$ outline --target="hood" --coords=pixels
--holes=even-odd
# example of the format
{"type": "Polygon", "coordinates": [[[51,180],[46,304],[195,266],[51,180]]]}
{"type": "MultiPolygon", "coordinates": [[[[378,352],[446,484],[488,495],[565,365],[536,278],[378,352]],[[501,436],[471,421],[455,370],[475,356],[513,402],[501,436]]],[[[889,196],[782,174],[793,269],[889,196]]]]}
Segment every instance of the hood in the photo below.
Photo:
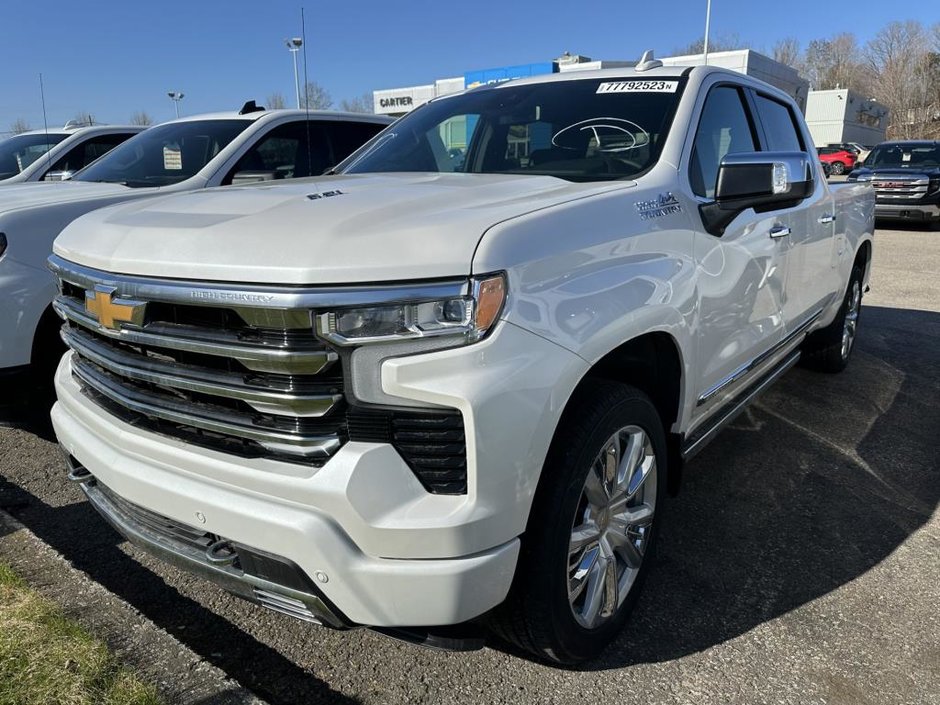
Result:
{"type": "Polygon", "coordinates": [[[121,193],[129,193],[129,189],[119,184],[75,181],[62,181],[60,182],[40,182],[18,183],[3,186],[0,190],[0,213],[26,208],[93,198],[121,193]]]}
{"type": "Polygon", "coordinates": [[[859,168],[853,171],[851,175],[856,178],[860,176],[883,177],[895,177],[906,176],[910,178],[923,177],[936,177],[940,176],[940,167],[928,167],[913,166],[909,167],[876,167],[872,168],[864,167],[859,168]]]}
{"type": "Polygon", "coordinates": [[[328,284],[410,280],[468,275],[478,240],[490,226],[522,214],[586,196],[629,187],[635,182],[573,183],[546,176],[423,174],[354,175],[299,181],[287,185],[220,188],[127,204],[93,212],[71,223],[55,241],[54,252],[67,260],[110,272],[209,281],[292,284],[328,284]]]}

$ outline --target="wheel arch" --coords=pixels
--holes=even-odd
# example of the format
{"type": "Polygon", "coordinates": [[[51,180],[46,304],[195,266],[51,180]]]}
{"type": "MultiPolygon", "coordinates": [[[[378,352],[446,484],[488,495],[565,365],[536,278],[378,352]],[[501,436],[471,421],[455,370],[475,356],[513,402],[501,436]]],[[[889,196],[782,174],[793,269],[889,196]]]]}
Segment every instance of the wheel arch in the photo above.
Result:
{"type": "Polygon", "coordinates": [[[555,430],[555,438],[566,422],[572,401],[585,384],[604,379],[629,385],[638,389],[649,397],[659,413],[667,439],[668,461],[668,489],[671,494],[677,493],[681,482],[682,462],[679,450],[680,436],[672,431],[682,412],[682,402],[686,384],[685,362],[681,346],[675,337],[666,331],[655,330],[630,338],[611,350],[594,362],[574,387],[555,430]]]}

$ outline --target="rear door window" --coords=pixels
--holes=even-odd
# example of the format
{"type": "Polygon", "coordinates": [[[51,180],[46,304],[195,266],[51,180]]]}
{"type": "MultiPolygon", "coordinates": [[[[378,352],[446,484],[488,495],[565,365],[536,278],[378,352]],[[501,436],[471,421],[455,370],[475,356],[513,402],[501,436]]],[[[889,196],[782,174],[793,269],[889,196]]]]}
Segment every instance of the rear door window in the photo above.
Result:
{"type": "Polygon", "coordinates": [[[766,140],[765,151],[804,152],[804,147],[792,113],[788,106],[778,101],[758,93],[755,98],[758,114],[764,130],[766,140]]]}

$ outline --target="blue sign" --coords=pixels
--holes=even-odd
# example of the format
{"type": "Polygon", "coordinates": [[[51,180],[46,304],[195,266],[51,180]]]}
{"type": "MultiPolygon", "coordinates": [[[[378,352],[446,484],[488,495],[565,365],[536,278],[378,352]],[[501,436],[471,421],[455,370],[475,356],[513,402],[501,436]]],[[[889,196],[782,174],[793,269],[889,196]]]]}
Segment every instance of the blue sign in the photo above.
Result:
{"type": "Polygon", "coordinates": [[[487,69],[469,72],[465,73],[465,87],[469,89],[481,85],[498,83],[513,79],[558,72],[557,65],[553,62],[538,63],[487,69]]]}

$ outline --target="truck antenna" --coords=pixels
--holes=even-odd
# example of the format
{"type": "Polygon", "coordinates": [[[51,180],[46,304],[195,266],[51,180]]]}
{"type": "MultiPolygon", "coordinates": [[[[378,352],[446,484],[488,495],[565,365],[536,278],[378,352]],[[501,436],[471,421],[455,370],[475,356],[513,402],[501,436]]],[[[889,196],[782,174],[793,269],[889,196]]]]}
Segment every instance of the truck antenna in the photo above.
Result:
{"type": "MultiPolygon", "coordinates": [[[[303,48],[304,90],[303,88],[304,103],[306,115],[305,124],[308,163],[308,168],[311,172],[310,176],[315,176],[312,172],[312,164],[313,166],[310,125],[310,98],[307,67],[307,41],[305,31],[305,24],[304,9],[301,5],[301,16],[303,48]]],[[[314,183],[315,190],[319,193],[319,187],[314,183]]]]}
{"type": "Polygon", "coordinates": [[[51,167],[51,159],[50,155],[51,147],[49,143],[48,130],[48,126],[44,93],[44,89],[42,73],[40,71],[39,77],[41,100],[43,114],[44,130],[46,139],[45,140],[45,149],[46,147],[45,155],[47,162],[47,169],[51,167]]]}

